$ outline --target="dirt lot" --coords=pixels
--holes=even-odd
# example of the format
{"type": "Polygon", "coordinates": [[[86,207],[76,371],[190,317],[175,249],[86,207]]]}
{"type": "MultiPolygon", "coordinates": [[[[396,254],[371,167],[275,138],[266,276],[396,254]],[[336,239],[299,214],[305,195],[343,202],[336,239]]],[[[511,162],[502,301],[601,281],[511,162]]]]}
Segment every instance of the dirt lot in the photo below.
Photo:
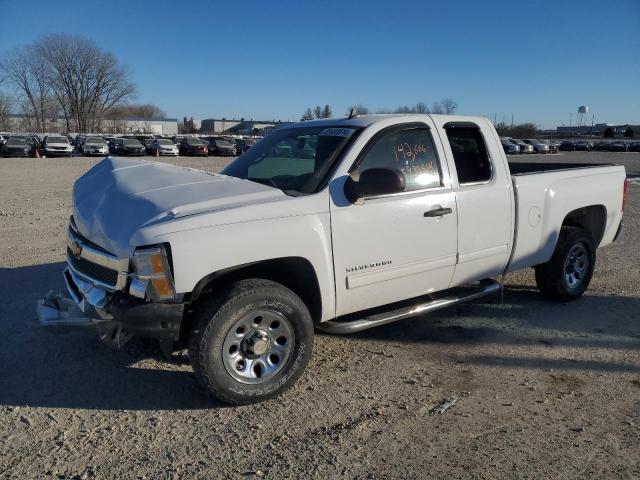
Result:
{"type": "MultiPolygon", "coordinates": [[[[312,362],[298,385],[278,400],[236,409],[220,405],[201,394],[184,355],[166,361],[155,344],[136,339],[120,351],[109,351],[89,331],[57,335],[40,330],[34,318],[35,299],[51,288],[62,288],[61,274],[72,182],[97,161],[76,159],[0,159],[0,478],[301,478],[640,478],[640,185],[631,185],[623,233],[615,245],[599,250],[598,265],[591,288],[583,299],[568,305],[545,302],[535,290],[531,270],[507,276],[503,302],[476,303],[342,338],[319,333],[312,362]],[[440,416],[428,412],[441,399],[459,395],[458,404],[440,416]]],[[[570,153],[552,160],[605,161],[625,164],[631,176],[640,177],[640,154],[570,153]]],[[[180,159],[176,163],[217,171],[227,159],[180,159]]]]}

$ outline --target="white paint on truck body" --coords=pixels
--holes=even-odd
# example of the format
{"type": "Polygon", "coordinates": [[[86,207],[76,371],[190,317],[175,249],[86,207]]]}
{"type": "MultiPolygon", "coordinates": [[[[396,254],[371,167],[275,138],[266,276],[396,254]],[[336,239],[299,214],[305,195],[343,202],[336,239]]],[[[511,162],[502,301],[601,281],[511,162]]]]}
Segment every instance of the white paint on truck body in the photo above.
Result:
{"type": "Polygon", "coordinates": [[[360,127],[364,128],[344,153],[326,186],[312,195],[289,196],[279,189],[245,180],[144,160],[107,158],[80,178],[74,187],[73,215],[80,234],[120,258],[130,258],[135,248],[160,243],[170,244],[176,291],[181,294],[192,292],[198,283],[210,274],[250,263],[286,257],[306,258],[315,271],[321,293],[322,321],[368,308],[395,302],[545,262],[551,257],[563,220],[571,210],[599,204],[606,210],[606,223],[600,247],[612,241],[621,219],[622,187],[625,175],[623,166],[579,168],[511,176],[498,136],[486,118],[439,115],[378,115],[308,122],[294,126],[360,127]],[[441,187],[370,198],[352,204],[345,198],[344,185],[353,164],[371,139],[382,129],[416,122],[429,129],[442,170],[441,187]],[[461,186],[444,126],[451,122],[470,122],[478,126],[486,143],[493,170],[489,182],[461,186]],[[435,207],[451,208],[451,215],[427,219],[423,213],[435,207]]]}

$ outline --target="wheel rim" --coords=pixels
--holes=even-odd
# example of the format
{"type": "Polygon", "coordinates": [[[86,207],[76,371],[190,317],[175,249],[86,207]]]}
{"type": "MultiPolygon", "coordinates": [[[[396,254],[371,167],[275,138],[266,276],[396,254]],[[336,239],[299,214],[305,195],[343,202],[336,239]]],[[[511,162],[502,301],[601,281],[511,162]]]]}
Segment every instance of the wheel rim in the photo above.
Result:
{"type": "Polygon", "coordinates": [[[283,315],[277,312],[268,310],[256,310],[244,316],[234,323],[226,335],[223,345],[223,361],[225,368],[230,375],[239,382],[253,384],[267,382],[283,369],[292,354],[295,340],[292,326],[289,320],[283,315]]]}
{"type": "Polygon", "coordinates": [[[565,260],[564,267],[564,276],[566,285],[570,288],[577,288],[584,282],[589,268],[589,260],[588,251],[586,245],[582,243],[578,243],[571,248],[565,260]]]}

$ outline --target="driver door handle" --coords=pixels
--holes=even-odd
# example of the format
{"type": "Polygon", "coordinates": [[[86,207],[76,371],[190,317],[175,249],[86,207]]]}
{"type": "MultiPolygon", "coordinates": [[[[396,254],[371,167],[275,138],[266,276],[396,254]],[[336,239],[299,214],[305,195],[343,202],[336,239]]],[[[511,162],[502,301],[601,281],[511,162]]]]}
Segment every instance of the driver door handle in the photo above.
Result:
{"type": "Polygon", "coordinates": [[[439,217],[445,215],[451,214],[453,210],[451,209],[453,208],[435,208],[437,209],[430,210],[424,213],[424,217],[439,217]]]}

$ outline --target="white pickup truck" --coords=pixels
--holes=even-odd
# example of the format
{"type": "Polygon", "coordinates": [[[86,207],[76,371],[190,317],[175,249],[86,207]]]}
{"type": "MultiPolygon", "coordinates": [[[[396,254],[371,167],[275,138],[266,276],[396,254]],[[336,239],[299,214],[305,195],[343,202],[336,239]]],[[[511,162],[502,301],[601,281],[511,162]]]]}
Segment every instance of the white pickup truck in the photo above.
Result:
{"type": "Polygon", "coordinates": [[[48,326],[96,325],[102,341],[119,346],[133,335],[157,338],[175,348],[187,348],[196,377],[213,396],[236,405],[272,398],[292,385],[303,372],[312,352],[314,328],[335,333],[350,333],[494,293],[501,287],[493,278],[517,269],[534,266],[540,292],[551,299],[565,301],[580,297],[590,283],[598,248],[614,241],[620,229],[626,193],[625,169],[621,166],[548,163],[508,163],[492,123],[481,117],[430,115],[351,115],[347,118],[305,122],[274,131],[217,174],[150,161],[106,157],[77,181],[73,191],[73,214],[69,224],[65,295],[51,293],[37,303],[39,321],[48,326]]]}

